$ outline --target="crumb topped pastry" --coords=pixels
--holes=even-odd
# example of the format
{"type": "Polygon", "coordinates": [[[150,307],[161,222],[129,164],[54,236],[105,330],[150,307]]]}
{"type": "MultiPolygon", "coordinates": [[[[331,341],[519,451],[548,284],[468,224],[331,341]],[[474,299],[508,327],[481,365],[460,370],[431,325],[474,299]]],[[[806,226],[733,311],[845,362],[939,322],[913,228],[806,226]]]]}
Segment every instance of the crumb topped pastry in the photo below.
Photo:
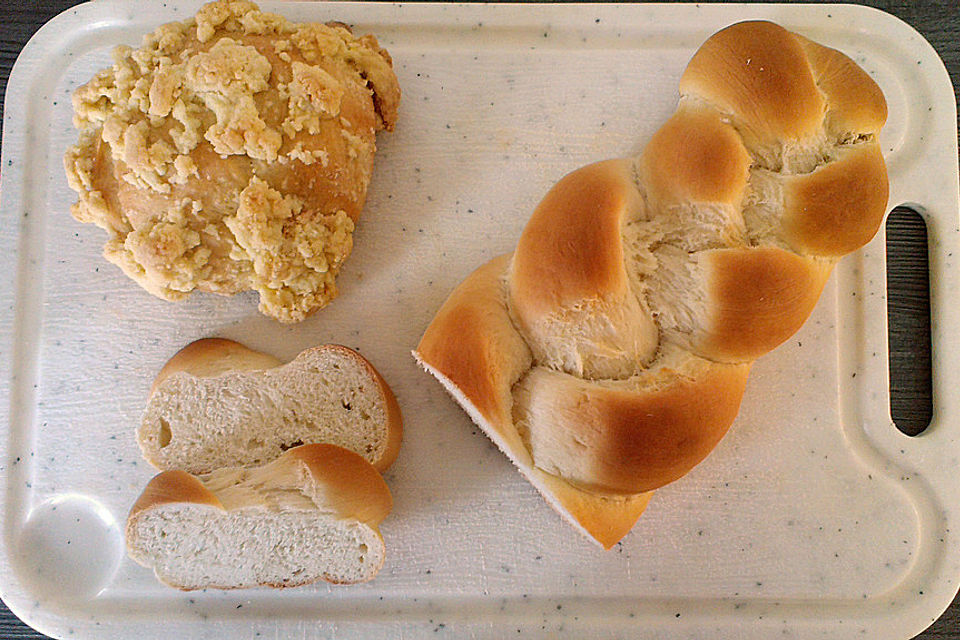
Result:
{"type": "Polygon", "coordinates": [[[356,38],[343,23],[295,24],[278,15],[261,12],[254,3],[218,1],[203,6],[192,20],[162,26],[145,37],[140,48],[116,47],[113,64],[77,90],[72,98],[80,140],[64,156],[67,179],[80,198],[71,211],[76,220],[97,224],[110,234],[103,254],[150,293],[168,300],[182,299],[195,289],[227,295],[250,289],[260,293],[260,311],[283,322],[298,322],[337,296],[335,278],[351,250],[354,225],[362,209],[373,167],[376,131],[394,129],[400,95],[390,56],[371,34],[356,38]]]}

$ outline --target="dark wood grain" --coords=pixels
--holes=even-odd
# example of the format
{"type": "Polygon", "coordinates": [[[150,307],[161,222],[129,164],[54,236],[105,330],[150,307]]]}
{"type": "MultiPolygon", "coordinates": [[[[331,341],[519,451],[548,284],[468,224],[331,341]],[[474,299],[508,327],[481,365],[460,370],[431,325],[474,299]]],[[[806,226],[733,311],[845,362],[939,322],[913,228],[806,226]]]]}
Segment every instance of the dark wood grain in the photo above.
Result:
{"type": "MultiPolygon", "coordinates": [[[[916,238],[918,229],[915,223],[892,224],[888,231],[890,241],[901,257],[893,280],[903,284],[902,293],[889,302],[891,333],[890,351],[896,355],[894,367],[914,368],[913,384],[907,375],[899,388],[891,390],[899,397],[899,411],[915,424],[923,424],[928,417],[930,399],[920,379],[929,373],[923,357],[917,357],[917,337],[924,329],[926,275],[923,247],[916,238]]],[[[955,87],[960,86],[960,3],[956,0],[878,0],[873,2],[861,2],[887,11],[899,17],[914,27],[933,45],[944,61],[955,87]]],[[[9,74],[16,57],[31,35],[45,22],[67,8],[79,3],[73,0],[0,0],[0,92],[0,96],[4,95],[9,74]]],[[[960,640],[960,596],[944,615],[916,639],[921,640],[960,640]]],[[[46,637],[30,629],[22,623],[0,603],[0,638],[38,640],[46,637]]],[[[0,99],[0,114],[4,105],[0,99]]]]}
{"type": "Polygon", "coordinates": [[[890,322],[888,340],[890,387],[890,412],[896,426],[907,435],[916,436],[928,426],[932,416],[932,356],[930,334],[929,278],[926,228],[922,217],[916,212],[903,208],[897,208],[889,214],[886,222],[887,258],[887,306],[890,322]]]}

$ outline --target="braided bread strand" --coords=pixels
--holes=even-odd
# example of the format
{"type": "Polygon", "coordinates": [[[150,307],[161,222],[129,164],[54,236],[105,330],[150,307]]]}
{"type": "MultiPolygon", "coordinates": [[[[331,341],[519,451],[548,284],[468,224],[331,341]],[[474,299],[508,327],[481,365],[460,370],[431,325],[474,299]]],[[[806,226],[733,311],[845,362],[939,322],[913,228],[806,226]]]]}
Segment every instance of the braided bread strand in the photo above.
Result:
{"type": "Polygon", "coordinates": [[[743,22],[716,33],[694,55],[681,79],[679,108],[650,141],[640,157],[604,161],[581,168],[561,179],[536,207],[512,255],[502,256],[479,268],[455,289],[428,327],[414,355],[443,385],[559,513],[590,538],[609,549],[630,530],[646,506],[652,491],[686,474],[716,446],[736,417],[752,361],[792,336],[811,313],[836,261],[873,238],[887,209],[887,174],[877,138],[886,117],[886,103],[878,86],[848,57],[768,22],[743,22]]]}

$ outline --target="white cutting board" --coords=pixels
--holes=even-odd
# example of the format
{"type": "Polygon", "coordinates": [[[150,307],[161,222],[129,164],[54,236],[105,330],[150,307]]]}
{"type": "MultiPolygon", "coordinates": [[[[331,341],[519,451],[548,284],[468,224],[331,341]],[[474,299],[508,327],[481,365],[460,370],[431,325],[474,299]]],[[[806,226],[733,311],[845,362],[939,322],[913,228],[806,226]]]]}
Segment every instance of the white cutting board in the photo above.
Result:
{"type": "Polygon", "coordinates": [[[200,3],[103,0],[70,10],[43,28],[25,48],[10,78],[4,122],[0,246],[9,277],[0,282],[1,405],[8,423],[0,432],[3,600],[32,626],[57,637],[130,638],[506,637],[783,638],[850,637],[905,639],[929,625],[952,600],[960,577],[960,459],[957,144],[955,99],[947,74],[932,48],[913,30],[888,14],[856,6],[702,5],[521,5],[263,3],[295,20],[342,20],[377,35],[392,55],[404,94],[398,131],[382,136],[369,200],[336,302],[298,327],[283,327],[259,315],[253,294],[228,299],[202,294],[176,305],[150,297],[100,257],[104,233],[73,221],[60,156],[72,140],[70,92],[109,61],[109,50],[166,21],[188,17],[200,3]],[[884,244],[882,236],[840,264],[812,317],[795,338],[756,363],[737,423],[713,454],[687,477],[659,491],[631,534],[608,553],[597,549],[564,523],[408,355],[435,311],[458,282],[486,259],[512,248],[534,204],[560,175],[588,162],[638,152],[675,107],[677,78],[695,49],[714,31],[745,18],[768,18],[851,55],[881,84],[891,115],[881,138],[892,179],[890,205],[916,203],[926,216],[931,243],[934,419],[922,437],[908,439],[893,427],[888,412],[884,244]],[[387,563],[375,581],[357,587],[181,593],[163,587],[122,553],[122,525],[127,510],[153,472],[141,459],[133,436],[152,378],[169,356],[194,338],[226,336],[286,359],[314,343],[339,342],[363,351],[397,392],[407,427],[401,455],[387,475],[396,507],[381,529],[388,545],[387,563]]]}

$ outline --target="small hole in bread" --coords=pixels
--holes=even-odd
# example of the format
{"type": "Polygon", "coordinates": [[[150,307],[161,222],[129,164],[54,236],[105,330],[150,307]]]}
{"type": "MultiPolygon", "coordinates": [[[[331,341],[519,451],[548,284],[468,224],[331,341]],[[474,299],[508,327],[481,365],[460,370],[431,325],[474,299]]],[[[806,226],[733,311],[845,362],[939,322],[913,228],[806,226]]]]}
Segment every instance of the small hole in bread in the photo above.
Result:
{"type": "Polygon", "coordinates": [[[286,451],[290,449],[296,447],[301,446],[305,443],[299,439],[289,444],[281,443],[280,447],[282,451],[286,451]]]}
{"type": "Polygon", "coordinates": [[[341,403],[343,407],[344,408],[348,411],[352,410],[352,406],[350,402],[346,400],[342,400],[341,403]]]}
{"type": "Polygon", "coordinates": [[[160,418],[160,427],[158,437],[160,448],[164,448],[169,445],[172,439],[172,434],[169,423],[166,419],[160,418]]]}

